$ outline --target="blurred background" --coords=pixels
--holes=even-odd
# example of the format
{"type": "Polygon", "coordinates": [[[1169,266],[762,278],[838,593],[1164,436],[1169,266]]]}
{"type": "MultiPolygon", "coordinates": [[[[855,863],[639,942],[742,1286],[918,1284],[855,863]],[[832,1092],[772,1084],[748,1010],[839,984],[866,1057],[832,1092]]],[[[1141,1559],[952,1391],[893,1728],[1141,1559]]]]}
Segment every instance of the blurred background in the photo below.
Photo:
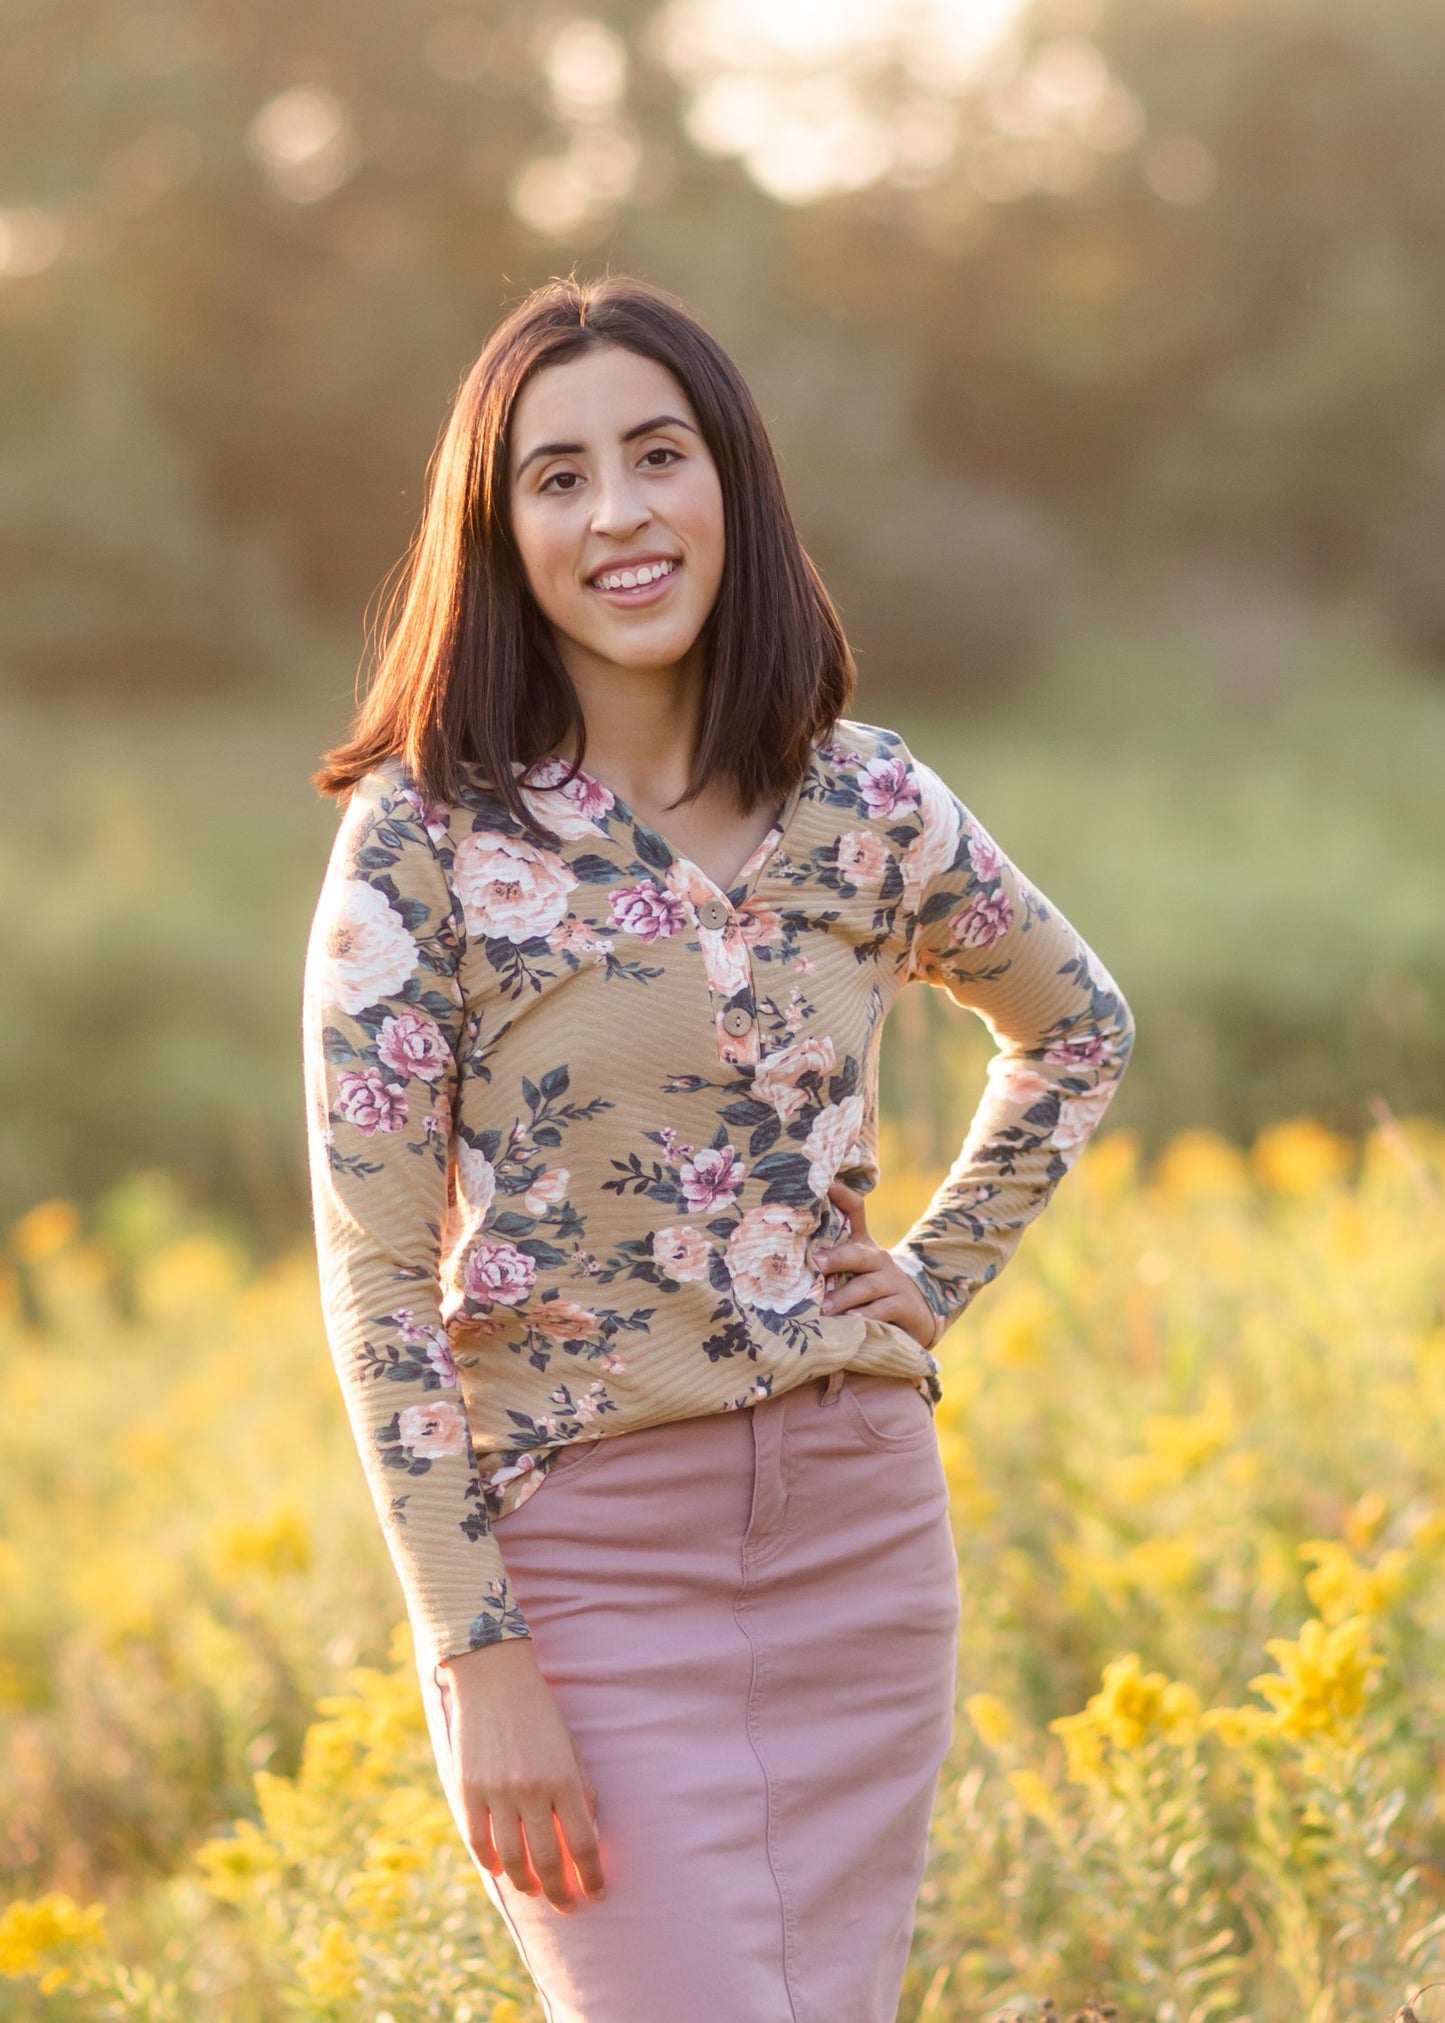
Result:
{"type": "MultiPolygon", "coordinates": [[[[1059,2017],[1102,1990],[1123,2019],[1382,2018],[1445,1971],[1445,1216],[1445,8],[1427,0],[454,0],[3,0],[0,13],[0,954],[11,1039],[0,1051],[0,2023],[540,2023],[537,2006],[436,1788],[399,1600],[324,1347],[306,1190],[299,1022],[304,945],[337,818],[308,777],[346,730],[450,398],[500,315],[551,273],[633,272],[667,288],[722,337],[761,398],[804,538],[842,609],[862,672],[853,715],[899,728],[1097,949],[1136,1010],[1139,1043],[1104,1129],[1016,1261],[945,1341],[938,1425],[966,1597],[958,1721],[900,2017],[916,2023],[1059,2017]]],[[[922,987],[899,999],[885,1033],[879,1239],[903,1235],[962,1139],[991,1048],[984,1026],[922,987]]]]}
{"type": "MultiPolygon", "coordinates": [[[[382,586],[417,524],[427,460],[454,389],[499,315],[551,272],[632,271],[673,291],[724,340],[761,397],[803,536],[844,612],[863,673],[854,715],[901,728],[1095,945],[1137,1008],[1141,1043],[1113,1114],[1152,1148],[1185,1124],[1244,1138],[1302,1112],[1353,1135],[1384,1112],[1439,1111],[1445,1082],[1445,822],[1445,258],[1445,13],[1428,0],[626,0],[585,10],[521,0],[7,0],[0,94],[0,731],[6,744],[4,966],[16,1015],[1,1067],[0,1217],[53,1197],[90,1205],[140,1169],[273,1248],[305,1226],[298,1027],[301,951],[336,816],[307,775],[347,726],[382,586]]],[[[983,1030],[922,990],[890,1022],[884,1096],[920,1166],[946,1160],[962,1132],[988,1048],[983,1030]]]]}

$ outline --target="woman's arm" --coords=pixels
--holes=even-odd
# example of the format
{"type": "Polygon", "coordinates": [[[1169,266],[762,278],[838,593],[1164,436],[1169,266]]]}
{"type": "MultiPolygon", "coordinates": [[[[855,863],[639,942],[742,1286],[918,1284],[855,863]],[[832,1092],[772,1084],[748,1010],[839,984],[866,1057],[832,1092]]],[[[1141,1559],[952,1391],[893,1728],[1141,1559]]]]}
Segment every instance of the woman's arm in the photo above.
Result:
{"type": "Polygon", "coordinates": [[[308,942],[304,983],[303,1054],[313,1214],[326,1330],[369,1488],[403,1591],[420,1655],[428,1663],[531,1633],[512,1599],[488,1517],[440,1308],[439,1251],[448,1198],[448,1154],[465,1014],[458,972],[465,927],[422,804],[388,772],[380,770],[361,781],[342,815],[308,942]]]}
{"type": "Polygon", "coordinates": [[[1134,1042],[1134,1018],[1115,981],[1073,927],[1019,871],[932,767],[911,758],[922,799],[922,826],[904,858],[906,924],[910,934],[903,981],[921,978],[982,1018],[997,1042],[983,1094],[961,1149],[930,1203],[891,1254],[912,1275],[937,1317],[934,1342],[1002,1268],[1098,1125],[1124,1072],[1134,1042]]]}

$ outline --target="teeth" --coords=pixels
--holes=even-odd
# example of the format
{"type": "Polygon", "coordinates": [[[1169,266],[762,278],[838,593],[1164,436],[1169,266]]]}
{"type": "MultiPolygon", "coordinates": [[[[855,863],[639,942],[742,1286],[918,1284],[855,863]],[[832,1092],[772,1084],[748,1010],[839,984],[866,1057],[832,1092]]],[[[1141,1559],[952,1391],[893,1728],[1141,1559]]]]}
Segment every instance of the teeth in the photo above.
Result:
{"type": "Polygon", "coordinates": [[[632,588],[647,584],[672,572],[675,566],[671,560],[606,574],[595,579],[599,588],[607,589],[632,588]]]}

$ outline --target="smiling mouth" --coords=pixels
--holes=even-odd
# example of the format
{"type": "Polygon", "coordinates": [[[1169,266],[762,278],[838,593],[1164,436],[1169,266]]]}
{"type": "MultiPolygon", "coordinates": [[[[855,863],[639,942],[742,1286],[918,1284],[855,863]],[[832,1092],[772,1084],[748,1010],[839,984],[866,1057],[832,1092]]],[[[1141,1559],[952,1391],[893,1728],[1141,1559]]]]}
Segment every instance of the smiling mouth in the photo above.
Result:
{"type": "Polygon", "coordinates": [[[603,569],[588,580],[588,586],[616,602],[644,602],[661,593],[662,589],[682,565],[675,559],[667,559],[630,568],[603,569]]]}

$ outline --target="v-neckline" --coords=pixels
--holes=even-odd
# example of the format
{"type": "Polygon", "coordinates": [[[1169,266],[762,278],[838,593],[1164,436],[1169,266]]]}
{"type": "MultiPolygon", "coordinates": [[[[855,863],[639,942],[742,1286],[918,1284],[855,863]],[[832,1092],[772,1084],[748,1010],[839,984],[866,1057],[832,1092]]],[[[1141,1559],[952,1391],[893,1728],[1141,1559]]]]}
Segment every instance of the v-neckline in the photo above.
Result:
{"type": "Polygon", "coordinates": [[[706,885],[736,907],[750,895],[785,842],[805,791],[813,778],[819,750],[815,740],[810,746],[808,762],[771,827],[739,867],[728,885],[719,884],[704,868],[671,843],[665,835],[634,812],[615,790],[584,768],[577,767],[577,776],[611,796],[611,807],[594,820],[604,829],[615,816],[635,834],[652,840],[664,852],[667,863],[679,863],[698,876],[706,885]]]}

